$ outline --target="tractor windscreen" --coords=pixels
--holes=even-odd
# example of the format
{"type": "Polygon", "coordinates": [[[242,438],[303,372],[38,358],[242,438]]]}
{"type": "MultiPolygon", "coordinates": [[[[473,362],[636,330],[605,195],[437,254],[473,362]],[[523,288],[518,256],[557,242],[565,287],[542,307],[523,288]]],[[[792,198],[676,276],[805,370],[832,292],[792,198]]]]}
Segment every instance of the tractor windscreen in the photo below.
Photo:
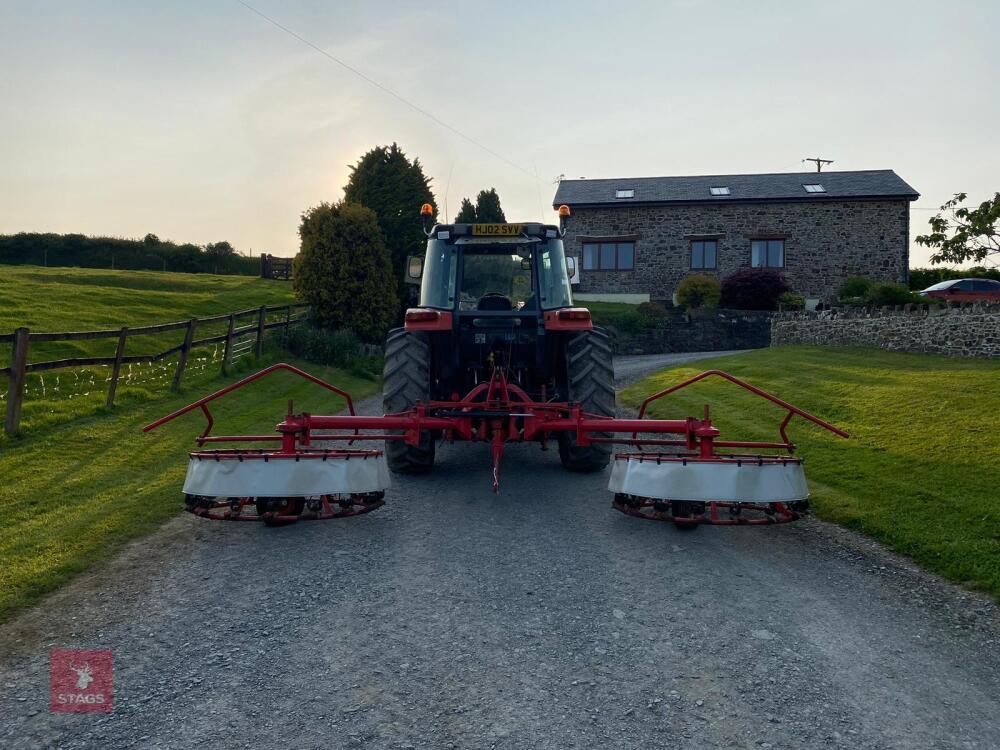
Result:
{"type": "Polygon", "coordinates": [[[506,248],[499,251],[466,247],[464,254],[464,264],[459,304],[459,310],[473,310],[484,309],[505,310],[536,309],[535,298],[532,287],[531,261],[529,257],[523,259],[506,248]]]}
{"type": "Polygon", "coordinates": [[[460,283],[457,247],[453,244],[437,240],[429,240],[421,286],[420,305],[426,307],[453,309],[457,292],[459,310],[536,310],[571,306],[572,302],[562,245],[559,240],[518,244],[506,243],[502,245],[473,243],[463,244],[460,283]],[[537,263],[538,289],[534,288],[533,269],[537,263]]]}

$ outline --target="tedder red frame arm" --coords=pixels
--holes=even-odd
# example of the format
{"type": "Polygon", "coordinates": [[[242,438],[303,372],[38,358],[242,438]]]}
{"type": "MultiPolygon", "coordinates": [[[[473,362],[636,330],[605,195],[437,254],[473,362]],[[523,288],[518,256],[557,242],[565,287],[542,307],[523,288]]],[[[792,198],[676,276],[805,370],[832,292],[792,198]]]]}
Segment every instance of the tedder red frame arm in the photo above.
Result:
{"type": "MultiPolygon", "coordinates": [[[[277,363],[192,403],[145,426],[142,432],[147,433],[177,418],[198,408],[202,410],[207,420],[207,426],[196,441],[199,446],[207,442],[216,442],[208,437],[214,424],[214,419],[208,407],[209,403],[225,396],[253,382],[261,379],[277,371],[284,370],[322,387],[342,397],[346,402],[350,416],[356,415],[352,398],[347,392],[290,364],[284,363],[277,363]]],[[[225,439],[229,441],[264,441],[281,440],[281,436],[269,435],[267,436],[242,436],[225,439]]]]}
{"type": "Polygon", "coordinates": [[[643,419],[649,404],[695,383],[713,376],[719,377],[743,388],[754,394],[779,406],[788,411],[780,425],[779,430],[783,442],[781,446],[792,452],[796,447],[788,438],[786,429],[793,416],[797,415],[843,438],[849,438],[849,433],[749,383],[726,372],[718,370],[707,370],[696,376],[648,397],[642,402],[638,415],[638,419],[643,419]]]}

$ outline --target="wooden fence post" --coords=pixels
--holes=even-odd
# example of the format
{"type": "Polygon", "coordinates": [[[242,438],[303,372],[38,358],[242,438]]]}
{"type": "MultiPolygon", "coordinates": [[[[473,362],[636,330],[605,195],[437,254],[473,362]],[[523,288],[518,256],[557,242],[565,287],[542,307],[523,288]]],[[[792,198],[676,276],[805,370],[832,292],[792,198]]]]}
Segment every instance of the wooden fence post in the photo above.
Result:
{"type": "Polygon", "coordinates": [[[229,370],[231,361],[233,341],[235,325],[235,314],[231,314],[229,317],[222,367],[223,374],[227,374],[229,370]]]}
{"type": "Polygon", "coordinates": [[[124,354],[128,328],[126,325],[122,329],[119,337],[107,399],[106,408],[112,408],[114,402],[122,361],[124,354]]]}
{"type": "Polygon", "coordinates": [[[258,315],[257,336],[255,354],[258,359],[262,357],[263,351],[263,341],[265,330],[266,310],[266,306],[261,306],[258,315]]]}
{"type": "Polygon", "coordinates": [[[289,305],[286,309],[285,326],[284,324],[282,339],[282,347],[287,346],[290,329],[290,325],[292,310],[292,305],[289,305]]]}
{"type": "Polygon", "coordinates": [[[15,338],[13,343],[9,385],[6,408],[5,431],[8,436],[14,436],[18,431],[25,384],[29,337],[29,328],[21,327],[14,331],[15,338]]]}
{"type": "Polygon", "coordinates": [[[195,328],[197,323],[197,319],[191,319],[187,328],[178,363],[171,389],[175,391],[179,389],[182,377],[187,361],[193,339],[195,328]]]}

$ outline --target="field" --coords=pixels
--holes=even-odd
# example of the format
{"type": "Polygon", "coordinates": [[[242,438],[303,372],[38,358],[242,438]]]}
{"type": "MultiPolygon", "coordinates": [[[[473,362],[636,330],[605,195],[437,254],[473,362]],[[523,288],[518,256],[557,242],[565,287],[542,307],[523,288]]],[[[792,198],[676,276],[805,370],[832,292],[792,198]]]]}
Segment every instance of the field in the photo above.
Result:
{"type": "MultiPolygon", "coordinates": [[[[0,266],[0,333],[8,333],[23,325],[36,332],[99,330],[179,321],[267,305],[282,305],[293,301],[290,283],[248,277],[22,266],[0,266]]],[[[28,376],[21,429],[28,432],[103,410],[110,367],[48,371],[28,376]]],[[[162,395],[169,385],[176,362],[175,358],[154,364],[126,366],[115,403],[123,406],[162,395]]],[[[114,356],[116,338],[67,342],[34,342],[29,349],[30,362],[81,356],[114,356]]],[[[185,374],[185,383],[195,386],[215,378],[221,366],[221,345],[194,350],[185,374]]],[[[182,342],[184,330],[164,334],[129,337],[127,354],[157,353],[182,342]]],[[[225,333],[225,323],[199,328],[198,337],[225,333]]],[[[0,368],[10,364],[10,344],[0,345],[0,368]]],[[[0,408],[6,395],[6,378],[0,378],[0,408]]]]}
{"type": "MultiPolygon", "coordinates": [[[[124,541],[152,530],[179,509],[184,457],[197,417],[144,437],[140,426],[239,375],[220,378],[219,346],[193,351],[181,394],[168,392],[175,361],[127,368],[113,412],[103,408],[109,367],[75,368],[29,376],[20,437],[0,440],[0,560],[0,616],[37,598],[96,560],[113,553],[124,541]]],[[[24,325],[35,331],[78,331],[162,323],[293,301],[290,284],[247,277],[19,266],[0,267],[0,333],[24,325]]],[[[220,428],[238,429],[272,423],[283,410],[284,390],[275,398],[242,399],[219,408],[220,428]]],[[[115,339],[31,344],[29,361],[66,357],[114,355],[115,339]]],[[[178,343],[184,331],[129,339],[129,353],[160,351],[178,343]]],[[[306,367],[363,395],[377,389],[377,383],[328,368],[306,367]]],[[[315,407],[316,390],[294,384],[281,374],[277,382],[291,387],[287,395],[315,407]]],[[[248,357],[236,365],[244,373],[257,364],[248,357]]],[[[0,349],[0,363],[10,363],[9,344],[0,349]]],[[[265,358],[269,362],[283,355],[269,349],[265,358]]],[[[199,337],[222,332],[205,326],[199,337]]],[[[6,396],[6,378],[0,384],[6,396]]]]}
{"type": "MultiPolygon", "coordinates": [[[[660,373],[626,389],[623,400],[636,405],[642,398],[705,369],[723,369],[849,431],[851,438],[844,441],[797,418],[788,431],[804,457],[816,513],[822,518],[853,528],[880,540],[928,568],[965,585],[1000,596],[1000,508],[996,507],[1000,477],[996,437],[1000,432],[1000,363],[858,349],[784,347],[702,362],[660,373]]],[[[726,438],[773,439],[783,411],[721,381],[696,384],[692,390],[661,399],[653,410],[654,415],[700,414],[703,402],[712,404],[712,416],[726,438]]]]}
{"type": "MultiPolygon", "coordinates": [[[[99,560],[110,556],[127,541],[150,532],[179,512],[183,502],[180,492],[186,467],[185,453],[205,423],[200,413],[193,413],[146,435],[140,427],[202,395],[189,389],[188,395],[173,394],[119,411],[85,417],[26,436],[0,449],[0,565],[0,620],[14,610],[32,602],[99,560]]],[[[342,407],[336,398],[283,372],[211,408],[217,419],[216,434],[255,432],[277,423],[290,397],[299,411],[327,412],[342,407]]],[[[281,356],[300,367],[342,387],[358,399],[377,391],[379,382],[281,356]]],[[[203,384],[204,393],[221,387],[228,380],[219,378],[203,384]]],[[[278,353],[271,352],[266,362],[277,360],[278,353]]],[[[249,370],[252,363],[246,362],[242,369],[249,370]]]]}
{"type": "MultiPolygon", "coordinates": [[[[69,331],[102,329],[125,325],[138,326],[210,315],[262,305],[278,305],[293,301],[290,283],[256,278],[199,274],[101,270],[70,268],[44,268],[32,266],[0,266],[0,332],[9,332],[21,325],[37,331],[69,331]]],[[[92,346],[98,342],[73,342],[73,346],[92,346]]]]}

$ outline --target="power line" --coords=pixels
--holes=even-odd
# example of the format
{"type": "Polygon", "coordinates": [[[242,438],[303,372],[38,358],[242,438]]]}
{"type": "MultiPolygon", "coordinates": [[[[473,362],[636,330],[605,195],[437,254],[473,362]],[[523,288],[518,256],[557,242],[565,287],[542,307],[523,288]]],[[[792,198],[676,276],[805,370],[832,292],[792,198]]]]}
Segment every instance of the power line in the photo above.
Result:
{"type": "Polygon", "coordinates": [[[241,5],[274,26],[370,84],[463,139],[535,180],[540,179],[530,171],[461,131],[379,82],[371,78],[361,71],[333,55],[243,0],[235,0],[241,5]]]}

